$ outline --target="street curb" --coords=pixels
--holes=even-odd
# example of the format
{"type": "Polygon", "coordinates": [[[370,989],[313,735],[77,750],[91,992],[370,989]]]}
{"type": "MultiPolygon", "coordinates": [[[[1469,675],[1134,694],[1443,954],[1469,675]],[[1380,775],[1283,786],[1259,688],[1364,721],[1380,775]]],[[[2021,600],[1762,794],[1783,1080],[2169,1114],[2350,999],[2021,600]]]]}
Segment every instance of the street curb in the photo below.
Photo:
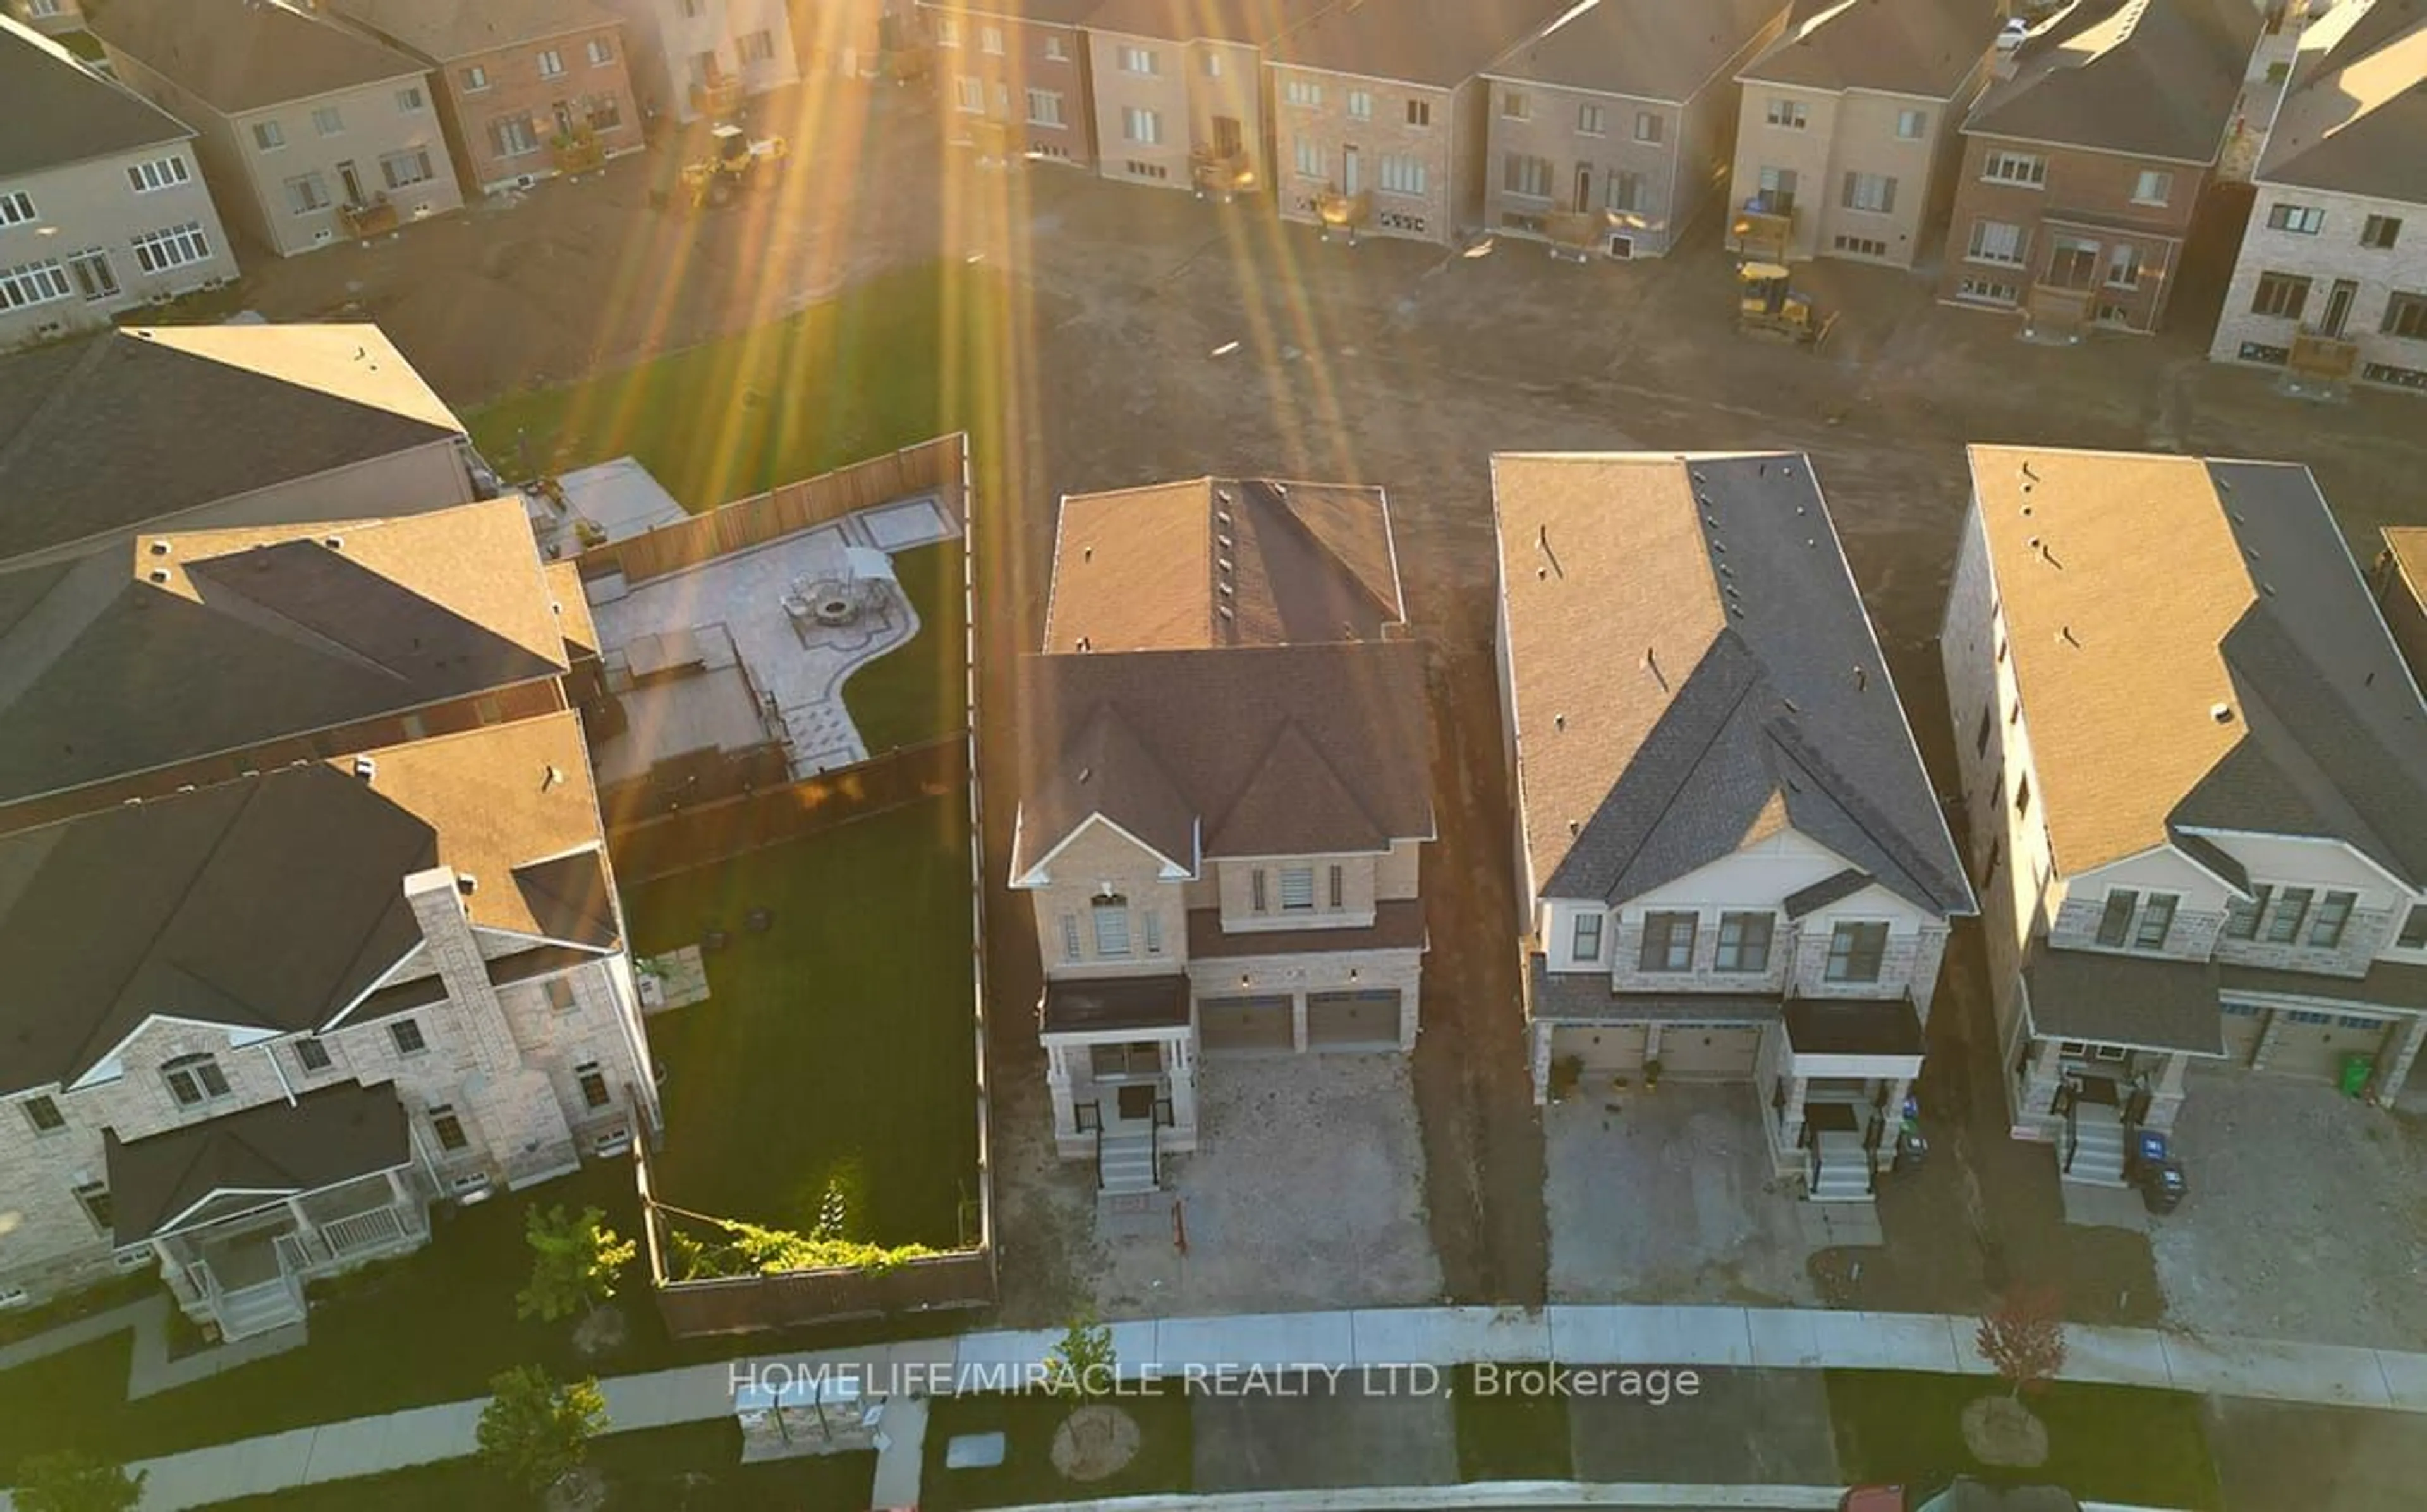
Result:
{"type": "MultiPolygon", "coordinates": [[[[1469,1483],[1456,1485],[1194,1494],[1154,1494],[1024,1504],[1002,1512],[1434,1512],[1441,1509],[1560,1506],[1745,1508],[1760,1512],[1835,1512],[1845,1492],[1836,1487],[1735,1485],[1637,1484],[1528,1481],[1469,1483]]],[[[2174,1512],[2170,1509],[2110,1503],[2082,1503],[2083,1512],[2174,1512]]]]}

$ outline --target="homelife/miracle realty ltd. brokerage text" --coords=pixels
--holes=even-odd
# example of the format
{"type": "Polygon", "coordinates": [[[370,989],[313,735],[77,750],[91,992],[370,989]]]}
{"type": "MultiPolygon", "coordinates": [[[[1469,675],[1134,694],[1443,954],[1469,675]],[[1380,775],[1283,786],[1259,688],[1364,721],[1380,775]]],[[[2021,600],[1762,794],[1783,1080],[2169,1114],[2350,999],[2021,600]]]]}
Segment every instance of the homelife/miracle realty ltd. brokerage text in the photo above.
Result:
{"type": "Polygon", "coordinates": [[[1697,1369],[1662,1366],[1479,1363],[1458,1370],[1425,1363],[1342,1365],[1142,1364],[1089,1367],[1074,1383],[1059,1365],[1046,1361],[957,1364],[946,1361],[843,1361],[769,1359],[731,1361],[727,1388],[737,1402],[786,1406],[857,1398],[1070,1391],[1092,1396],[1142,1396],[1175,1390],[1216,1397],[1295,1398],[1354,1396],[1597,1397],[1637,1401],[1655,1406],[1701,1395],[1703,1376],[1697,1369]]]}

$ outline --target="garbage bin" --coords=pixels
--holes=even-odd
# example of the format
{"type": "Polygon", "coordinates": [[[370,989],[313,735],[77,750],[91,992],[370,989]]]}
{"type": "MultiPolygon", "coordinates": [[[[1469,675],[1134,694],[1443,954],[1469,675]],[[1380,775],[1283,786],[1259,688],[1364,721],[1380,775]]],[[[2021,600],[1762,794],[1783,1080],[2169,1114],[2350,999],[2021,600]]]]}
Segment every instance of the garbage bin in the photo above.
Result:
{"type": "Polygon", "coordinates": [[[2365,1094],[2374,1069],[2374,1056],[2364,1053],[2348,1053],[2341,1058],[2338,1083],[2339,1090],[2344,1096],[2356,1098],[2365,1094]]]}
{"type": "Polygon", "coordinates": [[[2178,1159],[2169,1158],[2150,1168],[2141,1187],[2147,1211],[2154,1214],[2170,1214],[2179,1206],[2187,1192],[2187,1183],[2182,1164],[2178,1159]]]}
{"type": "Polygon", "coordinates": [[[2167,1161],[2170,1152],[2167,1134],[2144,1129],[2138,1131],[2126,1158],[2126,1177],[2127,1181],[2137,1185],[2145,1179],[2150,1172],[2167,1161]]]}

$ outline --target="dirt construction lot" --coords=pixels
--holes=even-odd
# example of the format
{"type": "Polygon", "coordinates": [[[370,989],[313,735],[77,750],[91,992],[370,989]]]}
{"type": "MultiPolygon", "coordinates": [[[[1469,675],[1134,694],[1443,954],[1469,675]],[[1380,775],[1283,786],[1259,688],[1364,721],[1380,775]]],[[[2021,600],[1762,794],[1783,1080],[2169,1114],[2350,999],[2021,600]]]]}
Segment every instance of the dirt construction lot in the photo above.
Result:
{"type": "MultiPolygon", "coordinates": [[[[1443,834],[1425,872],[1434,943],[1414,1077],[1425,1203],[1445,1293],[1458,1300],[1539,1300],[1548,1270],[1541,1143],[1522,1062],[1490,644],[1490,453],[1495,449],[1785,447],[1810,452],[1929,756],[1946,772],[1948,740],[1930,648],[1966,490],[1963,447],[1970,440],[2182,450],[2310,461],[2365,556],[2376,524],[2427,518],[2427,412],[2416,398],[2368,394],[2330,407],[2283,400],[2263,374],[2207,365],[2197,334],[2213,316],[2187,285],[2175,301],[2177,334],[2063,350],[2021,345],[2008,320],[1932,303],[1931,276],[1825,265],[1797,274],[1841,320],[1821,355],[1735,337],[1730,273],[1710,224],[1661,263],[1572,267],[1514,241],[1466,257],[1414,244],[1326,245],[1251,203],[1226,208],[1050,167],[982,171],[948,150],[924,102],[892,90],[764,107],[797,144],[787,189],[703,220],[650,208],[661,158],[618,165],[595,183],[543,187],[521,204],[413,228],[393,243],[252,267],[248,302],[280,318],[347,313],[375,317],[457,405],[743,328],[878,269],[944,258],[1002,270],[1012,293],[1008,324],[940,380],[990,412],[995,453],[980,462],[996,511],[979,542],[992,603],[989,686],[1040,619],[1055,498],[1062,493],[1213,472],[1338,479],[1389,487],[1414,617],[1436,637],[1443,834]]],[[[1869,1307],[1976,1305],[1986,1289],[2053,1271],[2109,1317],[2153,1316],[2147,1243],[2114,1229],[2090,1249],[2063,1239],[2044,1153],[1995,1149],[1992,1082],[1973,1097],[1959,1068],[1939,1102],[1968,1122],[1940,1144],[1928,1224],[1883,1212],[1895,1261],[1820,1274],[1823,1297],[1869,1307]]],[[[1042,1119],[1037,1056],[1023,1007],[1034,1001],[1034,941],[997,894],[995,1080],[1003,1118],[1042,1119]]],[[[1006,1230],[1005,1280],[1017,1295],[1059,1296],[1064,1253],[1014,1227],[1006,1230]]],[[[998,878],[1010,815],[997,803],[987,821],[998,878]]],[[[1980,1000],[1944,995],[1931,1032],[1980,1000]]],[[[812,390],[783,400],[812,409],[834,396],[812,390]]],[[[1343,1276],[1337,1302],[1368,1300],[1343,1276]]]]}

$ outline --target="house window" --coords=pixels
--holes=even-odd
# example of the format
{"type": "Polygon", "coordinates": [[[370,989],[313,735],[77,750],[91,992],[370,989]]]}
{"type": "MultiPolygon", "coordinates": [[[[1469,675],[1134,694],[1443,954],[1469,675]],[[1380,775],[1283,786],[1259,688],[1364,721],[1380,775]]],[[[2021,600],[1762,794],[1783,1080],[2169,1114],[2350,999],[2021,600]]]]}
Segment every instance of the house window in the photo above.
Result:
{"type": "Polygon", "coordinates": [[[2321,901],[2310,926],[2307,942],[2310,947],[2320,949],[2335,949],[2340,944],[2356,901],[2354,892],[2328,891],[2321,901]]]}
{"type": "Polygon", "coordinates": [[[2280,203],[2271,207],[2267,223],[2271,229],[2297,235],[2316,236],[2321,231],[2325,214],[2321,208],[2287,203],[2280,203]]]}
{"type": "Polygon", "coordinates": [[[283,128],[277,121],[266,121],[253,123],[252,130],[257,150],[265,153],[282,148],[285,144],[283,128]]]}
{"type": "Polygon", "coordinates": [[[2174,182],[2173,172],[2161,171],[2142,171],[2137,175],[2131,197],[2133,203],[2162,207],[2170,202],[2174,182]]]}
{"type": "Polygon", "coordinates": [[[2152,892],[2142,906],[2132,942],[2136,950],[2161,951],[2165,946],[2179,902],[2179,895],[2152,892]]]}
{"type": "Polygon", "coordinates": [[[2250,311],[2255,315],[2297,320],[2302,316],[2311,285],[2311,280],[2305,277],[2266,271],[2258,280],[2250,311]]]}
{"type": "Polygon", "coordinates": [[[1572,942],[1572,960],[1577,962],[1598,962],[1601,952],[1604,916],[1596,910],[1578,914],[1573,920],[1572,942]]]}
{"type": "Polygon", "coordinates": [[[1065,123],[1062,112],[1063,96],[1057,91],[1032,88],[1026,90],[1029,122],[1036,125],[1059,127],[1065,123]]]}
{"type": "Polygon", "coordinates": [[[1582,135],[1599,137],[1606,135],[1606,110],[1602,105],[1587,103],[1579,106],[1576,130],[1582,135]]]}
{"type": "Polygon", "coordinates": [[[531,154],[538,150],[538,139],[528,116],[516,115],[495,122],[491,128],[492,144],[498,156],[511,157],[531,154]]]}
{"type": "Polygon", "coordinates": [[[1657,144],[1663,140],[1665,133],[1665,116],[1653,112],[1638,112],[1636,118],[1634,133],[1636,141],[1650,144],[1657,144]]]}
{"type": "Polygon", "coordinates": [[[2138,906],[2139,896],[2136,891],[2126,889],[2110,889],[2108,893],[2095,938],[2100,946],[2121,949],[2130,937],[2132,920],[2138,906]]]}
{"type": "Polygon", "coordinates": [[[56,1131],[65,1127],[65,1120],[54,1098],[46,1095],[40,1095],[24,1099],[21,1106],[29,1124],[36,1133],[46,1133],[56,1131]]]}
{"type": "Polygon", "coordinates": [[[1994,729],[1994,708],[1984,705],[1976,733],[1976,757],[1984,756],[1994,729]]]}
{"type": "Polygon", "coordinates": [[[74,254],[67,259],[67,267],[84,299],[90,302],[116,297],[122,291],[109,257],[105,250],[93,249],[74,254]]]}
{"type": "Polygon", "coordinates": [[[1967,257],[1974,261],[2017,267],[2024,262],[2027,243],[2024,228],[2020,225],[1985,219],[1975,219],[1967,247],[1967,257]]]}
{"type": "Polygon", "coordinates": [[[1279,872],[1279,895],[1281,910],[1285,912],[1311,911],[1314,906],[1314,881],[1312,869],[1309,867],[1282,868],[1279,872]]]}
{"type": "Polygon", "coordinates": [[[1284,95],[1288,104],[1298,106],[1320,107],[1323,102],[1323,92],[1320,84],[1304,78],[1293,77],[1285,81],[1284,95]]]}
{"type": "Polygon", "coordinates": [[[1773,96],[1766,104],[1766,121],[1770,126],[1800,130],[1808,125],[1807,106],[1801,102],[1773,96]]]}
{"type": "Polygon", "coordinates": [[[1721,915],[1714,966],[1717,971],[1737,973],[1761,973],[1767,969],[1775,918],[1769,913],[1734,912],[1721,915]]]}
{"type": "Polygon", "coordinates": [[[1851,254],[1877,257],[1886,257],[1889,251],[1887,244],[1880,239],[1843,235],[1832,237],[1832,250],[1851,254]]]}
{"type": "Polygon", "coordinates": [[[2142,270],[2142,253],[2137,244],[2118,243],[2109,248],[2105,279],[2108,285],[2116,288],[2130,289],[2139,287],[2142,270]]]}
{"type": "Polygon", "coordinates": [[[2408,911],[2397,939],[2398,948],[2408,950],[2427,950],[2427,905],[2413,905],[2408,911]]]}
{"type": "MultiPolygon", "coordinates": [[[[397,190],[432,180],[434,176],[434,169],[427,149],[415,149],[383,154],[380,160],[383,179],[388,190],[397,190]]],[[[595,114],[593,123],[597,123],[595,114]]]]}
{"type": "Polygon", "coordinates": [[[1880,979],[1889,926],[1882,922],[1851,922],[1835,925],[1825,970],[1826,981],[1840,983],[1870,983],[1880,979]]]}
{"type": "Polygon", "coordinates": [[[588,63],[593,66],[605,66],[613,60],[614,53],[611,41],[605,38],[593,38],[586,44],[586,56],[588,63]]]}
{"type": "Polygon", "coordinates": [[[1256,869],[1250,872],[1251,910],[1259,915],[1268,912],[1267,873],[1262,869],[1256,869]]]}
{"type": "Polygon", "coordinates": [[[935,40],[937,46],[945,48],[958,48],[961,44],[959,23],[953,18],[938,18],[935,23],[935,40]]]}
{"type": "Polygon", "coordinates": [[[77,1185],[71,1190],[91,1223],[104,1236],[114,1236],[114,1206],[106,1183],[95,1181],[77,1185]]]}
{"type": "Polygon", "coordinates": [[[1078,961],[1082,955],[1082,944],[1079,925],[1075,914],[1066,913],[1060,917],[1064,958],[1068,961],[1078,961]]]}
{"type": "Polygon", "coordinates": [[[1844,177],[1841,204],[1848,209],[1878,214],[1888,214],[1894,211],[1898,183],[1894,176],[1849,171],[1844,177]]]}
{"type": "Polygon", "coordinates": [[[2427,295],[2396,291],[2389,298],[2381,329],[2384,333],[2405,339],[2427,339],[2427,295]]]}
{"type": "Polygon", "coordinates": [[[1411,99],[1407,101],[1405,112],[1407,124],[1413,127],[1428,128],[1431,122],[1430,101],[1411,99]]]}
{"type": "Polygon", "coordinates": [[[464,92],[476,93],[484,91],[490,88],[490,82],[483,66],[474,65],[464,68],[459,74],[464,92]]]}
{"type": "Polygon", "coordinates": [[[299,1066],[306,1075],[330,1069],[332,1058],[324,1041],[316,1036],[304,1036],[294,1043],[294,1054],[299,1066]]]}
{"type": "Polygon", "coordinates": [[[1003,56],[1005,51],[1004,32],[999,26],[982,25],[980,29],[980,51],[988,56],[1003,56]]]}
{"type": "Polygon", "coordinates": [[[1371,120],[1373,112],[1373,97],[1368,90],[1352,89],[1346,92],[1346,110],[1351,119],[1361,121],[1371,120]]]}
{"type": "Polygon", "coordinates": [[[1504,168],[1504,188],[1509,194],[1527,198],[1547,199],[1550,193],[1551,164],[1546,158],[1519,154],[1508,154],[1506,158],[1504,168]]]}
{"type": "Polygon", "coordinates": [[[1127,898],[1116,896],[1094,900],[1091,912],[1096,954],[1101,958],[1121,958],[1129,956],[1132,950],[1127,898]]]}
{"type": "Polygon", "coordinates": [[[1378,159],[1378,186],[1383,191],[1409,196],[1424,196],[1428,190],[1428,172],[1425,163],[1420,158],[1409,155],[1385,154],[1378,159]]]}
{"type": "Polygon", "coordinates": [[[983,82],[977,78],[964,75],[956,80],[957,106],[960,110],[969,113],[979,113],[985,109],[985,93],[983,82]]]}
{"type": "Polygon", "coordinates": [[[2233,899],[2228,903],[2223,934],[2229,938],[2247,940],[2256,937],[2260,919],[2266,909],[2273,888],[2267,885],[2258,885],[2252,889],[2254,895],[2248,899],[2233,899]]]}
{"type": "Polygon", "coordinates": [[[1608,209],[1623,212],[1635,212],[1644,208],[1644,180],[1640,172],[1620,170],[1604,177],[1604,202],[1608,209]]]}
{"type": "Polygon", "coordinates": [[[1530,119],[1530,103],[1527,95],[1518,90],[1503,90],[1500,114],[1507,119],[1522,121],[1530,119]]]}
{"type": "Polygon", "coordinates": [[[1336,912],[1344,909],[1344,867],[1335,864],[1328,867],[1328,907],[1336,912]]]}
{"type": "Polygon", "coordinates": [[[569,979],[561,977],[550,979],[544,984],[544,992],[546,1003],[551,1010],[559,1013],[569,1012],[577,1006],[577,995],[569,979]]]}
{"type": "Polygon", "coordinates": [[[153,232],[133,239],[132,243],[140,271],[155,273],[205,260],[211,255],[211,248],[197,220],[183,225],[153,232]]]}
{"type": "Polygon", "coordinates": [[[126,171],[135,193],[145,193],[188,183],[189,171],[185,159],[180,155],[173,154],[129,166],[126,171]]]}
{"type": "Polygon", "coordinates": [[[1159,60],[1156,53],[1148,49],[1130,45],[1119,48],[1119,64],[1122,71],[1134,74],[1152,75],[1159,72],[1159,60]]]}
{"type": "Polygon", "coordinates": [[[2298,939],[2314,896],[2313,889],[2288,887],[2281,893],[2268,925],[2266,938],[2270,943],[2290,944],[2298,939]]]}
{"type": "Polygon", "coordinates": [[[1986,180],[2012,185],[2035,187],[2044,185],[2045,158],[2030,154],[2003,151],[1990,151],[1984,160],[1982,177],[1986,180]]]}
{"type": "Polygon", "coordinates": [[[1294,139],[1295,170],[1300,176],[1322,179],[1325,175],[1325,157],[1320,142],[1311,138],[1299,137],[1294,139]]]}
{"type": "Polygon", "coordinates": [[[37,218],[36,208],[27,192],[20,190],[0,193],[0,227],[29,222],[37,218]]]}
{"type": "Polygon", "coordinates": [[[404,1018],[392,1022],[388,1027],[394,1048],[399,1055],[409,1056],[420,1053],[427,1049],[426,1040],[415,1019],[404,1018]]]}
{"type": "Polygon", "coordinates": [[[1140,919],[1145,952],[1149,955],[1160,955],[1164,949],[1160,911],[1152,909],[1141,910],[1140,919]]]}
{"type": "Polygon", "coordinates": [[[285,180],[285,189],[291,215],[304,215],[327,208],[331,201],[324,178],[316,171],[285,180]]]}
{"type": "Polygon", "coordinates": [[[2028,777],[2027,772],[2018,779],[2014,803],[2017,818],[2027,816],[2029,809],[2031,796],[2028,777]]]}
{"type": "Polygon", "coordinates": [[[1698,916],[1688,912],[1654,912],[1646,916],[1637,967],[1644,972],[1679,972],[1691,970],[1698,916]]]}
{"type": "Polygon", "coordinates": [[[461,1120],[450,1105],[436,1105],[428,1110],[428,1117],[433,1133],[443,1152],[451,1153],[459,1152],[468,1147],[469,1142],[461,1120]]]}
{"type": "Polygon", "coordinates": [[[1896,135],[1899,139],[1917,140],[1923,138],[1927,131],[1928,118],[1926,112],[1918,109],[1903,109],[1898,112],[1895,128],[1896,135]]]}
{"type": "Polygon", "coordinates": [[[161,1067],[163,1077],[175,1101],[182,1107],[192,1107],[230,1096],[230,1084],[215,1058],[206,1052],[177,1057],[161,1067]]]}
{"type": "Polygon", "coordinates": [[[539,76],[544,79],[553,79],[561,77],[565,71],[562,57],[560,49],[542,49],[537,57],[539,76]]]}
{"type": "Polygon", "coordinates": [[[313,113],[314,123],[318,134],[324,137],[341,134],[345,128],[342,113],[337,106],[323,106],[315,109],[313,113]]]}
{"type": "Polygon", "coordinates": [[[737,41],[737,55],[741,65],[744,67],[770,62],[774,57],[774,48],[771,31],[760,29],[741,36],[737,41]]]}
{"type": "Polygon", "coordinates": [[[1143,144],[1159,144],[1162,139],[1160,112],[1141,107],[1129,107],[1124,110],[1124,137],[1128,141],[1143,144]]]}
{"type": "Polygon", "coordinates": [[[621,127],[622,122],[619,98],[611,92],[592,96],[586,104],[587,121],[592,131],[603,133],[621,127]]]}
{"type": "Polygon", "coordinates": [[[2396,246],[2403,224],[2401,218],[2379,215],[2370,215],[2366,218],[2359,240],[2363,247],[2374,250],[2388,250],[2396,246]]]}
{"type": "Polygon", "coordinates": [[[2055,239],[2046,275],[2046,283],[2061,287],[2077,289],[2088,287],[2092,283],[2101,249],[2096,241],[2061,234],[2055,239]]]}
{"type": "Polygon", "coordinates": [[[586,1062],[576,1065],[574,1073],[586,1108],[594,1110],[609,1107],[611,1101],[607,1081],[599,1065],[595,1062],[586,1062]]]}

